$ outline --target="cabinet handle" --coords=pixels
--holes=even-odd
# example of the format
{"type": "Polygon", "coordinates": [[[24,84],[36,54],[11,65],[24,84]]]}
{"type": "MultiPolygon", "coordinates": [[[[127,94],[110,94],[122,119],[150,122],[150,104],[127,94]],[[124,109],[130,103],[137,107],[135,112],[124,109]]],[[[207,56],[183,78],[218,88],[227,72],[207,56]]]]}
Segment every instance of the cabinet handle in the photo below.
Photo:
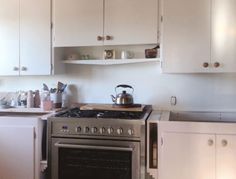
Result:
{"type": "Polygon", "coordinates": [[[214,141],[211,139],[208,140],[208,145],[211,146],[214,144],[214,141]]]}
{"type": "Polygon", "coordinates": [[[14,67],[13,70],[14,71],[19,71],[19,68],[18,67],[14,67]]]}
{"type": "Polygon", "coordinates": [[[97,36],[97,40],[100,41],[104,40],[103,39],[103,37],[101,36],[97,36]]]}
{"type": "Polygon", "coordinates": [[[26,67],[22,67],[21,70],[22,71],[27,71],[27,68],[26,67]]]}
{"type": "Polygon", "coordinates": [[[106,38],[106,40],[112,40],[112,36],[107,35],[106,38]]]}
{"type": "Polygon", "coordinates": [[[205,68],[209,67],[209,63],[205,62],[203,64],[204,69],[205,68]]]}
{"type": "Polygon", "coordinates": [[[215,62],[214,65],[215,68],[217,68],[221,65],[220,64],[219,62],[215,62]]]}
{"type": "Polygon", "coordinates": [[[228,144],[227,140],[223,139],[225,140],[221,140],[223,141],[221,142],[223,147],[226,147],[228,144]]]}

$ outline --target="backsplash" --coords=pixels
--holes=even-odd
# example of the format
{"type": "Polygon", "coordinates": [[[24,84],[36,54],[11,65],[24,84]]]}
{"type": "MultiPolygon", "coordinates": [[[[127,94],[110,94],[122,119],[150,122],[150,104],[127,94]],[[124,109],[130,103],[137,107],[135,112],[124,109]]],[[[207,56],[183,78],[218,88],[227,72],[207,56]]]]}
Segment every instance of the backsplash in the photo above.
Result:
{"type": "Polygon", "coordinates": [[[154,63],[132,64],[109,66],[70,65],[66,65],[66,74],[62,75],[48,76],[32,76],[10,77],[0,77],[0,91],[3,92],[8,91],[31,90],[42,89],[42,84],[45,83],[55,88],[58,81],[69,84],[68,92],[71,96],[69,101],[73,102],[106,103],[112,103],[110,95],[115,93],[114,89],[117,84],[128,84],[134,87],[134,102],[139,103],[152,104],[157,109],[186,110],[222,110],[220,111],[236,110],[236,74],[162,74],[159,63],[153,62],[154,63]],[[171,96],[177,96],[177,106],[170,106],[170,100],[171,96]]]}

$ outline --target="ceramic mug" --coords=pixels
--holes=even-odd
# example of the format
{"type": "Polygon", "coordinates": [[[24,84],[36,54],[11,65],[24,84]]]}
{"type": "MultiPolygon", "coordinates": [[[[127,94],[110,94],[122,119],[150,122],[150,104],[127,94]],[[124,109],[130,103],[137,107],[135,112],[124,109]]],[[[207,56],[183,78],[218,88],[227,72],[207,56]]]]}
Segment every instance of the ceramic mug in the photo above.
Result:
{"type": "Polygon", "coordinates": [[[134,55],[132,52],[128,51],[122,51],[121,54],[121,59],[132,59],[134,55]]]}

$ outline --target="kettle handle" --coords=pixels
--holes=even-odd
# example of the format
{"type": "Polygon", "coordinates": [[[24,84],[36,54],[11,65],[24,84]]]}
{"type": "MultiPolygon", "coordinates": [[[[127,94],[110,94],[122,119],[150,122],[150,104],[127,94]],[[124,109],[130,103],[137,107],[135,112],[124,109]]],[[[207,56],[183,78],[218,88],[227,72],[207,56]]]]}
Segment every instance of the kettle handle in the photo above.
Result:
{"type": "Polygon", "coordinates": [[[124,88],[128,88],[132,89],[132,94],[134,90],[132,86],[124,84],[119,84],[121,85],[117,85],[115,89],[116,94],[117,92],[117,88],[121,88],[119,87],[124,88]]]}

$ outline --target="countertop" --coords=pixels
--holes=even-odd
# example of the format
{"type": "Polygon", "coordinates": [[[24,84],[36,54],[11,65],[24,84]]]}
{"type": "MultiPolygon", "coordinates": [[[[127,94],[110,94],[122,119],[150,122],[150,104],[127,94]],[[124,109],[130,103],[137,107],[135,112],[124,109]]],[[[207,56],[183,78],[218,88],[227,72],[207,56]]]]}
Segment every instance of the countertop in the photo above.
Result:
{"type": "Polygon", "coordinates": [[[43,120],[47,120],[47,118],[59,111],[61,110],[61,108],[48,111],[44,111],[43,109],[39,108],[10,108],[6,109],[0,109],[0,117],[36,117],[43,120]]]}

